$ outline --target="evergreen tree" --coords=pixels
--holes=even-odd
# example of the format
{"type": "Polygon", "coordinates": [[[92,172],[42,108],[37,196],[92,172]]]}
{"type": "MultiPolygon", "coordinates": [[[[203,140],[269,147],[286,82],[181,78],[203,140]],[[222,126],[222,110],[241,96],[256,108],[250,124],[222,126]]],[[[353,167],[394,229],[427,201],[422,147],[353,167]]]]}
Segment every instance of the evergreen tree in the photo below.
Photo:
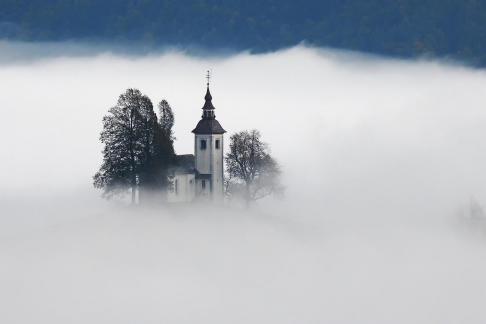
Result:
{"type": "Polygon", "coordinates": [[[147,119],[147,140],[150,144],[151,150],[147,151],[146,155],[146,159],[143,167],[141,181],[142,196],[149,196],[151,192],[158,192],[167,188],[169,184],[167,171],[174,161],[175,152],[173,145],[174,140],[172,128],[174,123],[174,115],[170,106],[166,100],[162,100],[159,104],[159,114],[160,116],[158,122],[155,113],[151,114],[149,119],[147,119]]]}
{"type": "Polygon", "coordinates": [[[166,100],[162,100],[159,104],[159,111],[160,115],[159,122],[160,125],[162,130],[167,138],[168,138],[173,142],[174,138],[173,137],[173,133],[172,128],[174,124],[175,118],[174,120],[174,115],[171,107],[167,101],[166,100]]]}
{"type": "Polygon", "coordinates": [[[153,108],[153,104],[148,97],[144,96],[139,98],[140,120],[142,148],[140,157],[139,178],[139,202],[148,197],[150,191],[156,189],[158,184],[162,184],[163,180],[158,178],[159,174],[158,170],[160,166],[158,164],[159,147],[158,146],[160,133],[156,115],[153,108]]]}

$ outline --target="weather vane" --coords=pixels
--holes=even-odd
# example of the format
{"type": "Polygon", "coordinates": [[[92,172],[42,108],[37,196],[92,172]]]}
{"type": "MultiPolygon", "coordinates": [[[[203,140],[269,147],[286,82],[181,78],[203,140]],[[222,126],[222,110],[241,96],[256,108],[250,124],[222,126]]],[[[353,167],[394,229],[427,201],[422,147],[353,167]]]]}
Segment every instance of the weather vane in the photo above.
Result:
{"type": "Polygon", "coordinates": [[[207,86],[209,87],[210,80],[211,76],[211,74],[210,70],[207,70],[206,78],[207,80],[207,86]]]}

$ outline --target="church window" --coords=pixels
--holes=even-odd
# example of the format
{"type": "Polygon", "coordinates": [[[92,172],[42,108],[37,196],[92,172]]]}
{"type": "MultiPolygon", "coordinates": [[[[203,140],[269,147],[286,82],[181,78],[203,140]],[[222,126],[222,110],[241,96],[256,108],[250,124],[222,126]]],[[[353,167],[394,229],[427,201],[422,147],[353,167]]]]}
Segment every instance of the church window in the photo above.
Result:
{"type": "Polygon", "coordinates": [[[206,140],[201,140],[200,143],[200,149],[202,150],[206,150],[206,146],[207,144],[206,140]]]}
{"type": "Polygon", "coordinates": [[[218,138],[215,142],[215,148],[218,149],[220,148],[220,141],[218,138]]]}

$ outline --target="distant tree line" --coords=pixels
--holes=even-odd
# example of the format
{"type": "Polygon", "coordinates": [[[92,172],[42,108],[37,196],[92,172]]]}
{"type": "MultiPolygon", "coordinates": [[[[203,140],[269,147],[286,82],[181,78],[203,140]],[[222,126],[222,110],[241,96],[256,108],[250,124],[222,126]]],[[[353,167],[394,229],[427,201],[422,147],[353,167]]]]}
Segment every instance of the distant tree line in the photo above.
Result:
{"type": "Polygon", "coordinates": [[[473,64],[486,65],[486,1],[458,0],[307,0],[298,1],[290,0],[146,0],[142,1],[120,0],[2,0],[0,8],[0,38],[33,41],[88,40],[120,43],[135,42],[141,44],[135,48],[146,49],[163,45],[198,46],[205,48],[244,49],[260,52],[291,46],[305,41],[312,45],[341,48],[404,57],[427,55],[460,59],[473,64]]]}

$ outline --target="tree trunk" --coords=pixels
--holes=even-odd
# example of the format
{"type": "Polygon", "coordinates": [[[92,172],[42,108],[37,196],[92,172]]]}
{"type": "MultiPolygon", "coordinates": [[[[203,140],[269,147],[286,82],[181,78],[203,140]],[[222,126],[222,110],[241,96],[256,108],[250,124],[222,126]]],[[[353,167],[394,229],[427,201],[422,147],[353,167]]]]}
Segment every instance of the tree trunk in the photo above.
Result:
{"type": "Polygon", "coordinates": [[[131,204],[134,205],[135,205],[136,201],[136,189],[135,185],[132,185],[131,194],[131,204]]]}
{"type": "Polygon", "coordinates": [[[132,176],[131,185],[132,189],[131,196],[131,204],[134,205],[136,204],[136,200],[137,184],[137,178],[135,174],[133,175],[132,176]]]}
{"type": "Polygon", "coordinates": [[[249,208],[251,200],[250,193],[250,186],[247,182],[246,187],[245,194],[246,208],[249,208]]]}

